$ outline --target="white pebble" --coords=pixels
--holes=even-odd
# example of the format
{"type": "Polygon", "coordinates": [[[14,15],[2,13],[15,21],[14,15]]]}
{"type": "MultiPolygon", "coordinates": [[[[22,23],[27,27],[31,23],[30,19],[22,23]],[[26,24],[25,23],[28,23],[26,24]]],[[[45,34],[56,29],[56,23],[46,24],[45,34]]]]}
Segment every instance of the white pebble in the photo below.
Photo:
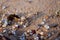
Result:
{"type": "Polygon", "coordinates": [[[15,27],[18,27],[18,25],[15,25],[15,27]]]}
{"type": "Polygon", "coordinates": [[[48,29],[49,29],[49,26],[48,25],[44,25],[45,28],[48,29]]]}
{"type": "Polygon", "coordinates": [[[24,28],[26,28],[26,25],[23,25],[24,28]]]}
{"type": "Polygon", "coordinates": [[[44,21],[40,23],[43,25],[46,23],[44,21]]]}
{"type": "Polygon", "coordinates": [[[39,38],[37,37],[35,38],[33,39],[35,40],[39,40],[39,38]]]}
{"type": "Polygon", "coordinates": [[[46,21],[46,19],[43,19],[43,21],[46,21]]]}
{"type": "Polygon", "coordinates": [[[3,30],[3,33],[7,31],[5,30],[3,30]]]}
{"type": "Polygon", "coordinates": [[[3,6],[2,9],[5,9],[6,7],[7,6],[3,6]]]}

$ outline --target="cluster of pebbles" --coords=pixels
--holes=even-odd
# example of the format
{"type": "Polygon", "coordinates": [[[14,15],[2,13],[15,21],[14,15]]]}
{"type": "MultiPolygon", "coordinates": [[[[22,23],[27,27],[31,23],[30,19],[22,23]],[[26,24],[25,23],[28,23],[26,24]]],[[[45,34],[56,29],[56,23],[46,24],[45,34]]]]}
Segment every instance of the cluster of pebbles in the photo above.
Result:
{"type": "MultiPolygon", "coordinates": [[[[53,38],[53,37],[51,36],[58,35],[55,37],[54,38],[54,39],[55,40],[59,40],[60,38],[59,39],[60,36],[57,34],[60,34],[59,29],[58,30],[59,24],[58,23],[54,23],[48,24],[49,20],[47,19],[53,18],[55,17],[50,16],[45,17],[47,18],[42,18],[44,19],[40,22],[42,23],[37,24],[36,28],[37,26],[37,30],[32,29],[33,30],[28,29],[30,30],[25,30],[28,26],[29,28],[31,24],[35,21],[42,16],[43,17],[45,15],[47,15],[41,12],[37,12],[36,14],[32,14],[34,15],[30,17],[27,17],[24,15],[20,13],[20,15],[18,14],[3,14],[1,15],[2,19],[0,21],[0,39],[2,40],[53,40],[51,37],[53,38]],[[38,31],[41,30],[39,33],[36,31],[38,31]],[[58,38],[56,38],[57,36],[58,36],[58,38]]],[[[58,17],[60,16],[60,15],[59,11],[60,12],[59,10],[56,14],[56,15],[53,16],[58,17]]],[[[33,26],[32,25],[32,27],[33,27],[33,26]]]]}
{"type": "MultiPolygon", "coordinates": [[[[15,13],[12,14],[11,12],[9,13],[10,12],[6,13],[2,12],[4,11],[0,11],[0,40],[60,40],[60,24],[59,26],[60,22],[59,20],[60,18],[60,10],[56,11],[56,13],[52,14],[49,15],[43,12],[44,11],[39,11],[34,14],[31,14],[27,13],[29,14],[25,13],[27,14],[23,13],[18,13],[18,12],[17,10],[15,15],[15,13]]],[[[9,7],[10,6],[5,7],[7,6],[2,6],[2,10],[3,10],[9,7]]],[[[30,0],[27,2],[31,3],[34,1],[30,0]]]]}

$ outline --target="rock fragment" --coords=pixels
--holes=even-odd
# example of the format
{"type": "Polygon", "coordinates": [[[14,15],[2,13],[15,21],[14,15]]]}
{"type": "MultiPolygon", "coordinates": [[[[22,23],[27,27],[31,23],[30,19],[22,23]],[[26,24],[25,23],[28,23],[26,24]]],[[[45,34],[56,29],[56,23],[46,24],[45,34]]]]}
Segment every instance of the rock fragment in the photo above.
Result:
{"type": "Polygon", "coordinates": [[[59,25],[57,23],[53,23],[48,25],[51,27],[57,27],[59,25]]]}

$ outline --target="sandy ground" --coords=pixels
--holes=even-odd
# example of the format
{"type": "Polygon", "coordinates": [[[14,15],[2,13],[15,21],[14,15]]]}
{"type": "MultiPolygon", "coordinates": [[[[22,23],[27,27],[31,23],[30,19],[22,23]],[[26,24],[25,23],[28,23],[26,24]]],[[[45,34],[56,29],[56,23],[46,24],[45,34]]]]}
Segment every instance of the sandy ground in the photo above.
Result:
{"type": "Polygon", "coordinates": [[[32,0],[31,4],[30,2],[29,4],[29,0],[0,0],[0,5],[3,4],[3,7],[5,5],[10,7],[6,10],[8,10],[14,12],[16,10],[20,11],[18,12],[22,12],[25,13],[23,12],[28,13],[36,13],[38,11],[44,11],[46,13],[51,13],[52,11],[52,13],[57,10],[60,9],[60,0],[32,0]]]}
{"type": "MultiPolygon", "coordinates": [[[[28,15],[30,16],[37,13],[37,12],[41,12],[41,11],[45,14],[47,14],[45,15],[32,23],[30,26],[30,27],[25,28],[25,30],[32,29],[38,30],[37,29],[36,25],[40,23],[41,23],[42,19],[42,18],[46,18],[46,15],[48,15],[55,14],[58,9],[59,11],[60,7],[60,0],[30,0],[32,1],[26,0],[0,0],[0,11],[4,11],[3,12],[11,14],[12,13],[18,14],[19,13],[25,13],[27,17],[28,15]],[[7,8],[5,9],[1,9],[4,7],[2,6],[7,6],[7,8]],[[31,15],[29,15],[29,14],[30,14],[31,15]]],[[[57,17],[56,19],[50,19],[50,22],[48,23],[59,23],[59,25],[60,23],[60,21],[58,22],[58,21],[57,17]],[[52,21],[54,22],[51,22],[52,21]]],[[[42,29],[46,31],[43,27],[42,29]]],[[[39,32],[40,31],[36,32],[39,33],[39,32]]]]}

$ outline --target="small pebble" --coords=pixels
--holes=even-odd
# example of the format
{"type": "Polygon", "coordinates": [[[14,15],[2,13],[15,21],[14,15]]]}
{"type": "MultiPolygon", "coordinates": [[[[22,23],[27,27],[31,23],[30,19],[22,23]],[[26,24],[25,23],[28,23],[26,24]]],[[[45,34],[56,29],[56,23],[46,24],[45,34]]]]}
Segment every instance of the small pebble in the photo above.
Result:
{"type": "Polygon", "coordinates": [[[60,17],[60,11],[59,9],[56,13],[57,18],[59,15],[60,17]]]}
{"type": "Polygon", "coordinates": [[[40,23],[43,25],[46,23],[44,21],[40,23]]]}
{"type": "Polygon", "coordinates": [[[37,38],[34,38],[34,40],[39,40],[39,37],[35,37],[37,38]]]}
{"type": "Polygon", "coordinates": [[[28,0],[29,3],[32,3],[32,0],[28,0]]]}
{"type": "Polygon", "coordinates": [[[4,5],[3,4],[2,9],[5,9],[9,7],[9,6],[4,5]]]}
{"type": "Polygon", "coordinates": [[[41,32],[39,33],[42,35],[45,33],[41,32]]]}
{"type": "Polygon", "coordinates": [[[26,28],[26,25],[23,25],[24,28],[26,28]]]}
{"type": "Polygon", "coordinates": [[[26,19],[23,15],[21,18],[21,22],[22,21],[26,19]]]}
{"type": "Polygon", "coordinates": [[[51,33],[48,33],[47,38],[49,38],[53,35],[51,33]]]}
{"type": "Polygon", "coordinates": [[[49,27],[51,26],[45,25],[43,26],[47,29],[51,28],[49,27]]]}
{"type": "Polygon", "coordinates": [[[15,26],[16,27],[18,27],[17,23],[15,26]]]}
{"type": "Polygon", "coordinates": [[[5,30],[3,30],[3,33],[7,31],[5,30]]]}
{"type": "Polygon", "coordinates": [[[44,23],[46,20],[47,19],[43,19],[44,23]]]}
{"type": "Polygon", "coordinates": [[[56,23],[52,23],[54,24],[49,24],[50,27],[57,27],[59,25],[56,23]]]}
{"type": "Polygon", "coordinates": [[[6,7],[7,6],[3,6],[2,9],[5,9],[6,7]]]}

